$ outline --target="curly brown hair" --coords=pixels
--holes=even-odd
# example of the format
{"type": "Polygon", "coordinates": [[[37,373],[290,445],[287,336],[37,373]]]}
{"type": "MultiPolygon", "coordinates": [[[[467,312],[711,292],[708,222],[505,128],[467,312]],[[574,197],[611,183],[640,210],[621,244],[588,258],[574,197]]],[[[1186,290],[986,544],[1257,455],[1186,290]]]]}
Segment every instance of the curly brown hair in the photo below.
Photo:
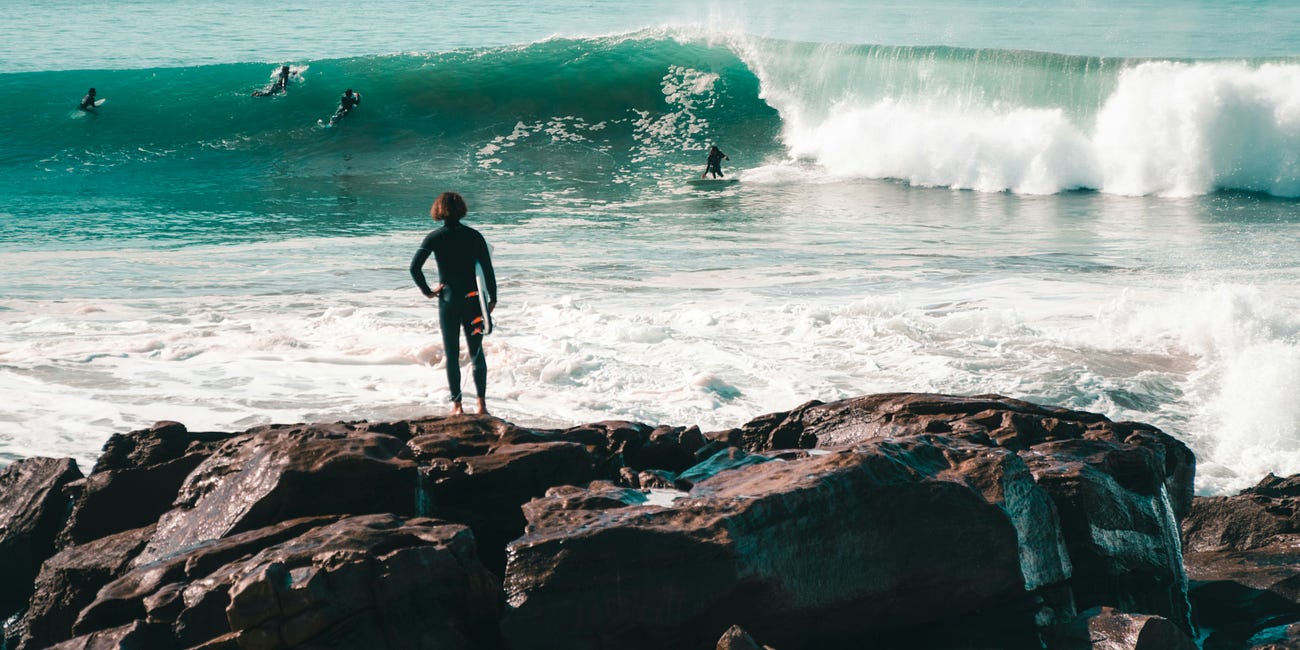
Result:
{"type": "Polygon", "coordinates": [[[462,196],[455,192],[448,191],[441,194],[435,199],[430,211],[430,216],[436,221],[443,221],[457,224],[467,213],[467,206],[462,196]]]}

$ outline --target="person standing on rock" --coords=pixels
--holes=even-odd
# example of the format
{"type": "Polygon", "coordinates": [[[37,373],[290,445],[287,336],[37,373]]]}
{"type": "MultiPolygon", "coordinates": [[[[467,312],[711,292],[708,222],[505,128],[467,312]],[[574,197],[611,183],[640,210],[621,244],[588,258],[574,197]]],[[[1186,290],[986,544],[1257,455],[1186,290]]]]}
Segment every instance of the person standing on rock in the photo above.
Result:
{"type": "Polygon", "coordinates": [[[476,387],[479,414],[488,414],[485,402],[487,366],[482,347],[483,327],[488,314],[480,314],[476,265],[481,267],[486,283],[489,315],[495,308],[497,299],[496,281],[487,244],[480,232],[460,223],[467,212],[467,204],[457,192],[444,192],[435,199],[429,215],[443,225],[427,235],[411,261],[410,274],[425,298],[438,299],[440,325],[445,355],[447,379],[453,405],[451,415],[463,415],[459,355],[460,330],[464,331],[468,351],[473,367],[473,379],[476,387]],[[431,290],[421,269],[431,254],[437,264],[439,284],[431,290]]]}

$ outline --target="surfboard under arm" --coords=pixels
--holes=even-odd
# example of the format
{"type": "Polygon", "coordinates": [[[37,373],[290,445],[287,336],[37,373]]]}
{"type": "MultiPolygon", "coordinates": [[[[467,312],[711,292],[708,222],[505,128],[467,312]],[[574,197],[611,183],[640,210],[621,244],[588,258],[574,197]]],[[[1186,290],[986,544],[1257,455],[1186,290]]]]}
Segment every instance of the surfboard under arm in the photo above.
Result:
{"type": "Polygon", "coordinates": [[[489,307],[493,299],[489,291],[486,277],[481,264],[475,261],[475,274],[476,278],[478,299],[481,316],[483,320],[482,326],[484,335],[491,334],[493,330],[493,321],[491,316],[489,307]]]}

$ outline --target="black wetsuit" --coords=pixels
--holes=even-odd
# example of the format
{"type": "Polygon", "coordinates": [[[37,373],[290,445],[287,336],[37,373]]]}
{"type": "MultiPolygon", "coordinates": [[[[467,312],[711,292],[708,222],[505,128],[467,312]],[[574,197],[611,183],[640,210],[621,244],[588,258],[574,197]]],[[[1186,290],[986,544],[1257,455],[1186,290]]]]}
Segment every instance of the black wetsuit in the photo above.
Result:
{"type": "Polygon", "coordinates": [[[256,90],[251,94],[255,97],[268,96],[281,93],[286,91],[290,76],[294,73],[288,70],[283,70],[278,73],[276,79],[268,86],[262,89],[256,90]]]}
{"type": "Polygon", "coordinates": [[[475,261],[482,266],[489,294],[495,303],[496,297],[496,280],[487,245],[481,234],[468,226],[447,224],[426,236],[411,262],[410,273],[419,289],[427,296],[432,294],[424,275],[422,268],[429,256],[433,255],[437,264],[439,281],[444,285],[439,298],[439,318],[446,360],[446,372],[452,402],[461,402],[461,383],[459,359],[459,342],[460,330],[464,330],[469,355],[473,364],[473,377],[478,397],[485,397],[487,367],[482,348],[482,326],[474,320],[480,315],[475,268],[475,261]]]}
{"type": "Polygon", "coordinates": [[[79,107],[80,109],[85,110],[91,110],[95,108],[95,103],[96,99],[95,95],[87,94],[83,98],[79,107]]]}
{"type": "Polygon", "coordinates": [[[709,154],[707,164],[705,175],[712,173],[717,177],[723,175],[720,166],[722,160],[727,156],[717,148],[713,148],[709,154]]]}
{"type": "Polygon", "coordinates": [[[357,92],[350,95],[345,94],[341,97],[339,107],[329,122],[332,124],[348,114],[360,101],[360,96],[357,92]]]}

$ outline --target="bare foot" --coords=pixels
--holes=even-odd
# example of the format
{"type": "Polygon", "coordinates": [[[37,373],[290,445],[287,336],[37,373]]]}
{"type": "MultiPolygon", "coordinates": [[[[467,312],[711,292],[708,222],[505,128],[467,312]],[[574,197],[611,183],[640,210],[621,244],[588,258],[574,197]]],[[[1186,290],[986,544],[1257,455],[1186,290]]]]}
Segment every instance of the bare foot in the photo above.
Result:
{"type": "Polygon", "coordinates": [[[458,402],[453,402],[453,406],[449,415],[453,416],[464,415],[464,411],[461,402],[457,401],[458,402]]]}
{"type": "Polygon", "coordinates": [[[488,413],[484,397],[478,397],[478,414],[483,415],[487,415],[488,413]]]}

